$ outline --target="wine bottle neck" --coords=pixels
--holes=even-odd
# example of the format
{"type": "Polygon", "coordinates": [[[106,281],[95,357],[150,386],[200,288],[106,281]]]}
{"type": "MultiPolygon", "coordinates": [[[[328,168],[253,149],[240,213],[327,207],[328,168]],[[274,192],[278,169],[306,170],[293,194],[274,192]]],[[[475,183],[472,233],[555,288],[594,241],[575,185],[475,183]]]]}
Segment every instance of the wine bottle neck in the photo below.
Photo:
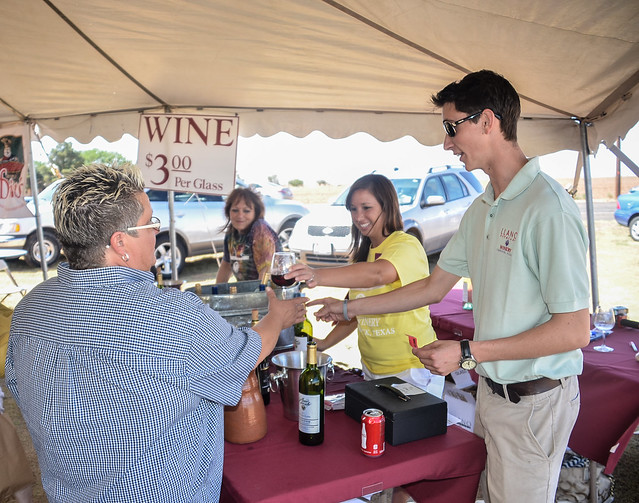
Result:
{"type": "Polygon", "coordinates": [[[307,361],[309,366],[316,366],[317,364],[317,359],[316,344],[312,343],[307,345],[307,361]]]}

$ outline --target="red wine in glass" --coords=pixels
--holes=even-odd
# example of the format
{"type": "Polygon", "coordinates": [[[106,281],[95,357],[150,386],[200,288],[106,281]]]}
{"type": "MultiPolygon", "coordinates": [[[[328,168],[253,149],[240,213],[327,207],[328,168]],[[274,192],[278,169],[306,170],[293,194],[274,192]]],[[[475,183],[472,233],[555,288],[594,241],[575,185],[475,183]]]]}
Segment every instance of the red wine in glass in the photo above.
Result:
{"type": "Polygon", "coordinates": [[[295,278],[287,279],[283,276],[285,275],[275,274],[271,274],[271,280],[277,285],[283,287],[287,287],[292,286],[295,282],[295,278]]]}

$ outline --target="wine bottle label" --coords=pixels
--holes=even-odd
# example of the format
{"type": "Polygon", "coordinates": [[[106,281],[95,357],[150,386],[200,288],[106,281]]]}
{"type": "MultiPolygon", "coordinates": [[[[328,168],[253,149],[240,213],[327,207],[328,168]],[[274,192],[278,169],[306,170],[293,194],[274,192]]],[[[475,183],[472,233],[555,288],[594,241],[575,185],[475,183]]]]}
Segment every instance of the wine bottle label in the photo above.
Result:
{"type": "Polygon", "coordinates": [[[321,400],[321,395],[308,395],[299,393],[299,431],[310,434],[320,433],[320,428],[321,400]]]}

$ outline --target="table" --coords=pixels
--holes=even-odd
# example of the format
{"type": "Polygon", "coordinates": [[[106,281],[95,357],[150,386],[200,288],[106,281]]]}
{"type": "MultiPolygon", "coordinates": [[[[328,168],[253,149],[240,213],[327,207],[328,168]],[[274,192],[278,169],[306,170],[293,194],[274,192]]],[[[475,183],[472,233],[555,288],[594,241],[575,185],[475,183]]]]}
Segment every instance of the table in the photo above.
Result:
{"type": "MultiPolygon", "coordinates": [[[[606,338],[606,344],[614,348],[615,352],[603,353],[592,350],[593,346],[598,345],[600,341],[593,341],[583,350],[584,358],[583,374],[579,377],[581,393],[581,409],[568,445],[576,452],[605,466],[604,472],[608,474],[612,473],[639,422],[639,363],[634,358],[634,353],[629,344],[632,340],[639,346],[639,330],[623,327],[616,327],[611,335],[606,338]]],[[[472,312],[462,310],[462,290],[452,290],[441,302],[430,307],[434,327],[439,339],[472,339],[474,334],[474,325],[472,312]]]]}
{"type": "MultiPolygon", "coordinates": [[[[413,495],[427,494],[429,502],[448,503],[452,501],[474,503],[481,472],[484,467],[486,454],[483,440],[456,426],[449,427],[446,434],[393,447],[387,444],[386,451],[380,458],[368,458],[360,452],[360,423],[347,416],[344,411],[326,411],[324,444],[312,447],[304,446],[298,442],[297,422],[284,419],[280,396],[273,393],[267,409],[268,434],[256,443],[241,445],[225,443],[224,470],[221,495],[221,503],[237,502],[246,503],[338,502],[376,492],[386,488],[418,482],[407,487],[413,495]]],[[[348,383],[360,378],[336,368],[336,379],[328,382],[327,393],[337,393],[348,383]]]]}

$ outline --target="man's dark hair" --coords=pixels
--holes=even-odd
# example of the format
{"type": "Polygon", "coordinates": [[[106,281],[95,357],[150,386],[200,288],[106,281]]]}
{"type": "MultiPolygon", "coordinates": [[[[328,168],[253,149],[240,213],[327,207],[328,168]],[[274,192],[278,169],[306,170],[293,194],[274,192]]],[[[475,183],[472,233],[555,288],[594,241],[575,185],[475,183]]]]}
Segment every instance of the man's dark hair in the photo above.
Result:
{"type": "MultiPolygon", "coordinates": [[[[470,115],[488,108],[501,117],[500,126],[506,140],[517,142],[517,124],[520,114],[520,102],[518,94],[510,82],[500,75],[489,70],[482,70],[466,75],[462,80],[449,84],[436,94],[432,95],[431,100],[434,105],[441,108],[448,103],[452,103],[458,111],[466,113],[470,115]]],[[[470,119],[476,123],[480,118],[470,119]]]]}

